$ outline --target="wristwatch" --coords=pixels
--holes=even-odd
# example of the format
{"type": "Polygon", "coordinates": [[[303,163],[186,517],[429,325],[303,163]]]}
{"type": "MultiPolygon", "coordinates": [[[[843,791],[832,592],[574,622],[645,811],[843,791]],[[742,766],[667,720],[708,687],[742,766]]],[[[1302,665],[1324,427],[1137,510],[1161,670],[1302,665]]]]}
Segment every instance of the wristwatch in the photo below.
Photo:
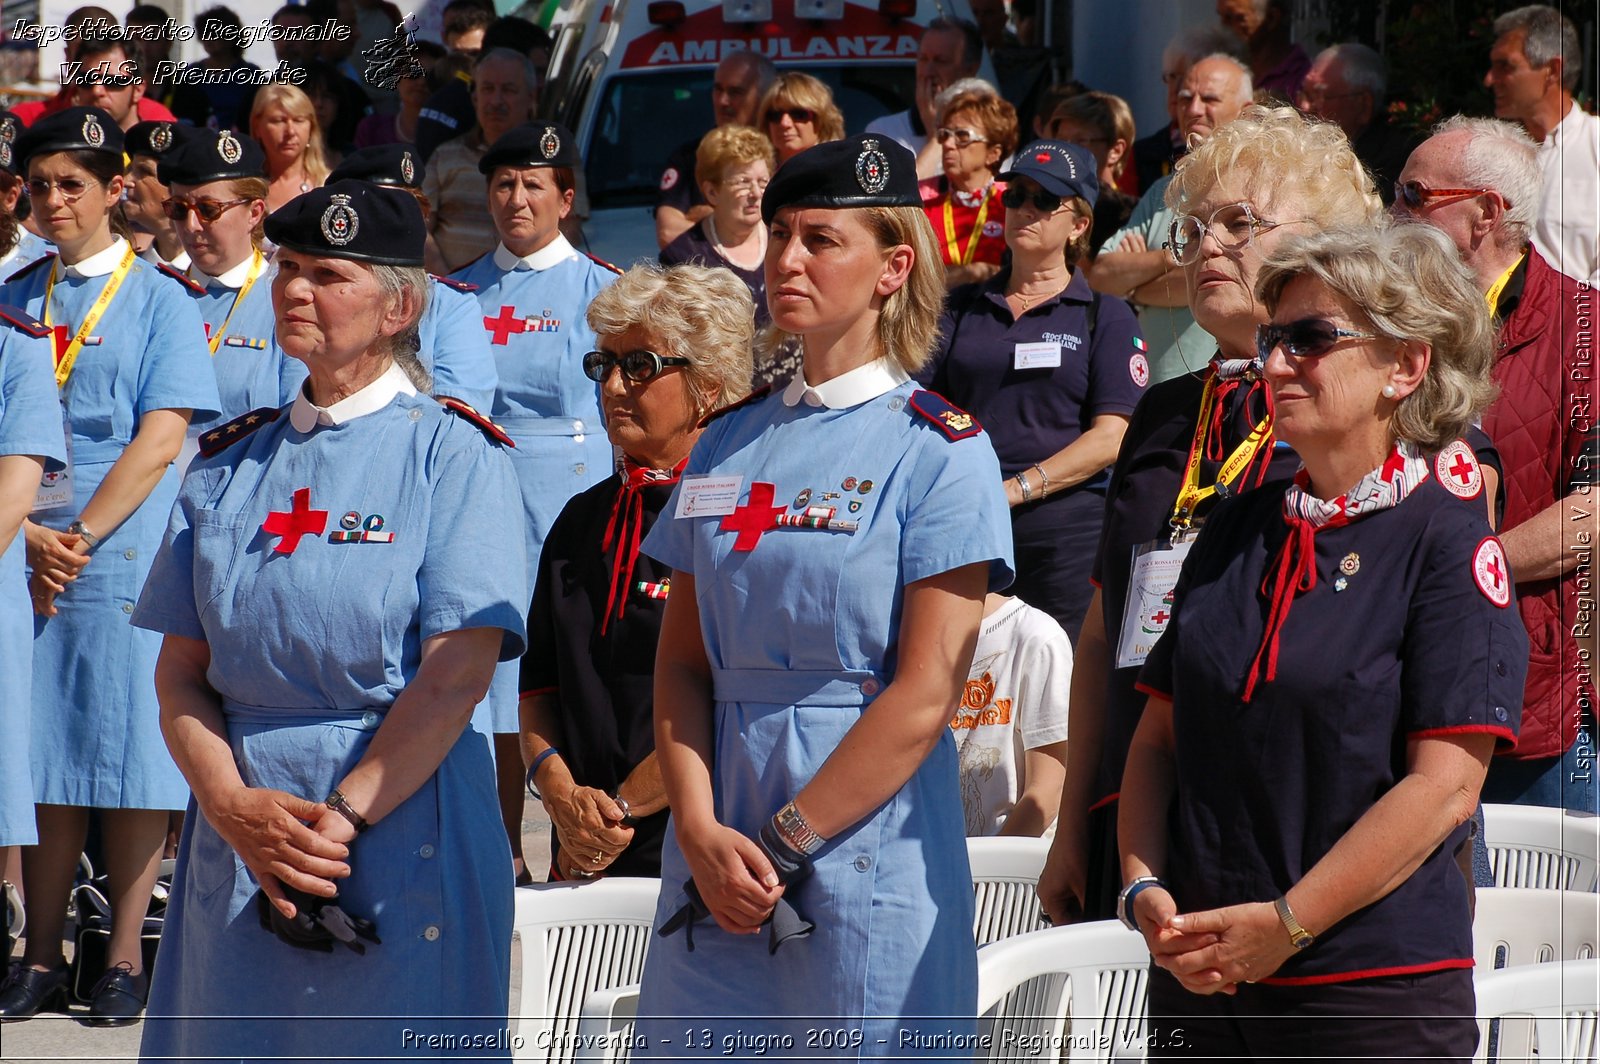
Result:
{"type": "Polygon", "coordinates": [[[1287,931],[1292,945],[1297,950],[1305,950],[1315,942],[1315,936],[1304,929],[1295,916],[1289,906],[1286,896],[1282,896],[1274,902],[1277,914],[1287,931]]]}
{"type": "Polygon", "coordinates": [[[100,546],[101,538],[93,533],[80,518],[70,524],[66,531],[70,534],[79,536],[91,550],[100,546]]]}
{"type": "Polygon", "coordinates": [[[773,816],[773,824],[778,833],[790,846],[803,855],[810,856],[822,847],[825,841],[809,824],[799,812],[793,801],[790,801],[773,816]]]}
{"type": "Polygon", "coordinates": [[[1166,884],[1156,876],[1141,876],[1126,885],[1119,894],[1116,903],[1116,916],[1126,927],[1136,932],[1141,931],[1133,912],[1134,901],[1140,892],[1150,887],[1160,887],[1167,890],[1166,884]]]}

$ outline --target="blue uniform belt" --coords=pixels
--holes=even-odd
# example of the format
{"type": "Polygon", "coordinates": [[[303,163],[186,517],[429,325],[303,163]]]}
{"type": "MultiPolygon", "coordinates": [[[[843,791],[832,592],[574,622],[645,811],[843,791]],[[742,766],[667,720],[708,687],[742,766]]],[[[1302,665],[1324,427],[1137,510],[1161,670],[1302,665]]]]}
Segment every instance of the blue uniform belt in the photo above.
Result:
{"type": "Polygon", "coordinates": [[[716,701],[845,708],[863,706],[881,691],[885,683],[871,673],[862,672],[748,669],[712,669],[713,695],[716,701]]]}
{"type": "Polygon", "coordinates": [[[223,713],[228,722],[238,722],[290,726],[313,724],[330,724],[355,730],[375,731],[385,718],[385,712],[371,708],[346,710],[315,707],[265,707],[246,704],[224,698],[223,713]]]}
{"type": "Polygon", "coordinates": [[[604,431],[598,421],[592,423],[569,417],[514,414],[510,415],[496,415],[490,419],[513,437],[536,437],[540,436],[573,437],[604,431]]]}

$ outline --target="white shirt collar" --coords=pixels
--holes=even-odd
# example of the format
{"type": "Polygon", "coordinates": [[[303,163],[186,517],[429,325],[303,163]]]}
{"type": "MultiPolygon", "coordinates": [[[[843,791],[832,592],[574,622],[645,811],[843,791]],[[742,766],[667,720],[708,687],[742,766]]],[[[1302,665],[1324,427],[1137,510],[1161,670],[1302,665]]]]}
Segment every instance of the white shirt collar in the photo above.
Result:
{"type": "Polygon", "coordinates": [[[308,433],[319,424],[336,426],[382,409],[400,395],[414,396],[418,391],[400,366],[392,363],[389,368],[375,380],[355,393],[327,407],[319,407],[309,399],[303,385],[291,406],[290,415],[291,425],[300,433],[308,433]]]}
{"type": "Polygon", "coordinates": [[[102,251],[89,256],[77,264],[64,266],[64,275],[73,278],[88,278],[109,275],[116,269],[127,249],[127,241],[121,237],[116,237],[111,245],[102,251]]]}
{"type": "Polygon", "coordinates": [[[1542,144],[1552,146],[1558,143],[1567,136],[1578,136],[1577,128],[1583,124],[1586,113],[1575,101],[1569,104],[1569,108],[1562,120],[1550,130],[1542,144]]]}
{"type": "Polygon", "coordinates": [[[577,252],[564,235],[558,232],[555,238],[549,244],[527,256],[518,256],[513,253],[502,243],[498,244],[494,253],[494,263],[501,271],[510,271],[518,268],[539,271],[548,269],[570,258],[576,257],[577,252]]]}
{"type": "Polygon", "coordinates": [[[793,407],[804,401],[808,406],[835,409],[845,409],[880,397],[911,379],[897,362],[885,356],[815,386],[806,385],[803,372],[793,378],[782,394],[784,404],[793,407]]]}
{"type": "Polygon", "coordinates": [[[236,290],[241,289],[255,260],[255,253],[253,252],[234,267],[214,277],[207,274],[196,266],[189,270],[192,279],[202,287],[208,288],[216,285],[236,290]]]}
{"type": "Polygon", "coordinates": [[[143,252],[139,253],[139,257],[154,265],[166,265],[181,272],[187,272],[191,265],[191,260],[187,251],[181,250],[176,258],[169,260],[163,257],[153,243],[143,252]]]}

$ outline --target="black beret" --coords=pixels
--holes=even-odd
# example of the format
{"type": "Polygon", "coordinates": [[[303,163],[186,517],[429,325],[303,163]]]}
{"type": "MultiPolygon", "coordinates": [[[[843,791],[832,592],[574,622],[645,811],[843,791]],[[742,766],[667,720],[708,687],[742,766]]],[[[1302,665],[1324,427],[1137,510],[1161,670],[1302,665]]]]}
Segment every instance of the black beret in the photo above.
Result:
{"type": "Polygon", "coordinates": [[[536,122],[519,125],[506,133],[493,143],[478,163],[481,174],[489,175],[498,166],[527,167],[562,167],[575,168],[581,165],[575,138],[565,127],[554,123],[536,122]]]}
{"type": "Polygon", "coordinates": [[[144,121],[136,124],[125,132],[124,150],[129,156],[142,155],[160,158],[173,150],[181,141],[194,132],[194,127],[166,121],[144,121]]]}
{"type": "Polygon", "coordinates": [[[254,139],[227,131],[195,129],[158,162],[158,178],[162,184],[202,185],[209,182],[245,178],[264,178],[266,174],[264,151],[254,139]]]}
{"type": "Polygon", "coordinates": [[[426,231],[422,210],[413,196],[362,181],[346,179],[305,192],[268,216],[265,222],[266,236],[277,245],[306,254],[395,266],[422,266],[426,231]]]}
{"type": "Polygon", "coordinates": [[[106,111],[92,107],[74,107],[43,117],[19,134],[14,145],[18,171],[24,169],[31,157],[38,154],[67,151],[99,151],[121,157],[124,145],[123,131],[106,111]]]}
{"type": "Polygon", "coordinates": [[[922,206],[913,154],[897,142],[874,134],[862,134],[816,145],[797,154],[780,167],[765,190],[762,202],[762,219],[770,225],[778,210],[787,207],[807,207],[840,208],[922,206]]]}
{"type": "Polygon", "coordinates": [[[333,170],[328,179],[330,183],[338,180],[355,179],[381,185],[413,189],[421,187],[421,176],[416,147],[405,142],[367,147],[352,152],[333,170]]]}
{"type": "Polygon", "coordinates": [[[10,110],[0,109],[0,169],[16,175],[19,169],[15,151],[15,142],[23,127],[21,122],[10,110]]]}

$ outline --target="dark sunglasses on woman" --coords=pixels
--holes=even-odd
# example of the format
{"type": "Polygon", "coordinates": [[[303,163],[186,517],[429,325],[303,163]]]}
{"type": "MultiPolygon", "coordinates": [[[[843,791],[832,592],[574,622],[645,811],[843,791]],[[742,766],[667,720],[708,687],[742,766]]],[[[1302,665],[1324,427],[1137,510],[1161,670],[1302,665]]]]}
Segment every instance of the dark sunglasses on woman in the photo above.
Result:
{"type": "Polygon", "coordinates": [[[619,355],[597,350],[588,353],[583,357],[582,366],[585,376],[598,383],[604,382],[614,366],[620,368],[625,378],[634,383],[645,383],[660,375],[668,366],[687,366],[691,361],[687,358],[672,356],[662,356],[648,350],[637,349],[619,355]]]}
{"type": "Polygon", "coordinates": [[[767,124],[777,124],[786,115],[796,124],[808,123],[814,121],[815,113],[810,109],[798,107],[790,108],[772,108],[767,111],[765,117],[767,124]]]}
{"type": "Polygon", "coordinates": [[[214,223],[230,210],[251,200],[245,198],[229,201],[218,201],[210,199],[191,200],[174,197],[162,202],[162,211],[170,220],[184,222],[191,211],[196,212],[204,223],[214,223]]]}
{"type": "Polygon", "coordinates": [[[1275,348],[1281,346],[1290,357],[1298,359],[1322,357],[1343,339],[1376,339],[1379,335],[1344,329],[1325,319],[1310,318],[1282,324],[1259,324],[1256,333],[1257,357],[1264,362],[1275,348]]]}
{"type": "Polygon", "coordinates": [[[1001,202],[1009,210],[1018,209],[1031,200],[1034,207],[1041,212],[1048,214],[1059,209],[1063,201],[1062,197],[1048,192],[1042,189],[1035,189],[1031,196],[1020,187],[1010,186],[1001,194],[1001,202]]]}

